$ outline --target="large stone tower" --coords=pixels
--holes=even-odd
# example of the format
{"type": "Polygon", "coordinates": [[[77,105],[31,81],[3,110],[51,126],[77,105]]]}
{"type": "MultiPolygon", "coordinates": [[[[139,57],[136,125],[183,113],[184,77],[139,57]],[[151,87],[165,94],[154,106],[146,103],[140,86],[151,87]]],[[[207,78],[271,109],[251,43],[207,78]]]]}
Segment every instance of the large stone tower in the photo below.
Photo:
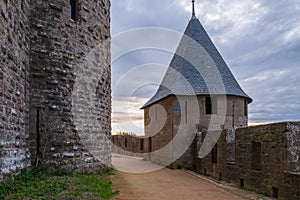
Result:
{"type": "Polygon", "coordinates": [[[34,1],[0,0],[1,12],[0,18],[1,36],[0,62],[1,66],[0,73],[0,112],[0,182],[3,175],[17,172],[30,164],[49,163],[55,166],[66,166],[80,170],[88,168],[100,167],[110,163],[111,158],[110,151],[110,135],[111,127],[110,123],[111,103],[110,47],[110,0],[104,0],[42,0],[34,1]]]}
{"type": "Polygon", "coordinates": [[[102,129],[97,138],[102,145],[104,153],[100,156],[106,164],[110,162],[109,145],[110,123],[110,51],[110,11],[109,13],[110,3],[108,0],[91,0],[87,1],[75,0],[63,1],[65,0],[48,1],[38,1],[32,4],[30,23],[31,36],[30,73],[30,84],[31,88],[30,97],[30,135],[31,141],[30,146],[32,155],[36,155],[36,125],[37,109],[40,109],[40,126],[44,132],[40,132],[41,136],[40,153],[42,153],[43,158],[56,165],[84,165],[87,163],[94,163],[94,158],[83,145],[88,138],[84,138],[78,133],[84,131],[93,134],[97,132],[96,128],[91,124],[87,124],[86,118],[88,114],[84,108],[80,113],[71,109],[75,106],[84,106],[84,93],[80,93],[76,101],[72,95],[85,84],[88,84],[80,79],[92,79],[97,87],[97,91],[91,91],[96,95],[87,101],[95,101],[94,113],[98,113],[97,117],[101,124],[102,129]],[[92,62],[99,70],[95,71],[89,66],[92,62]],[[78,115],[80,115],[82,127],[78,127],[79,122],[78,115]],[[95,48],[98,56],[93,56],[95,48]],[[101,140],[107,140],[107,143],[101,143],[101,140]],[[82,102],[79,99],[81,94],[82,102]],[[76,119],[77,125],[73,120],[76,119]]]}

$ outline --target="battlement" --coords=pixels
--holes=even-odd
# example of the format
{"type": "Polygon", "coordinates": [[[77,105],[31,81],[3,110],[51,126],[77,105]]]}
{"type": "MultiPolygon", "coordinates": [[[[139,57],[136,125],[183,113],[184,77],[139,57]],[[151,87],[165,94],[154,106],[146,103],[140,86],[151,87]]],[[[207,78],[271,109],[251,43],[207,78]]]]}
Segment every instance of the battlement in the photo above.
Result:
{"type": "MultiPolygon", "coordinates": [[[[299,199],[300,188],[298,183],[300,180],[300,161],[299,157],[300,149],[300,122],[282,122],[257,126],[232,129],[217,130],[209,132],[205,131],[197,133],[193,141],[185,154],[171,164],[170,166],[174,168],[183,167],[204,175],[213,177],[216,179],[232,183],[243,188],[249,188],[276,198],[283,199],[299,199]],[[216,141],[214,135],[221,132],[220,136],[216,141]]],[[[157,146],[152,138],[138,137],[129,135],[121,136],[112,136],[112,140],[115,145],[113,149],[115,153],[132,156],[140,156],[148,159],[156,163],[169,163],[169,157],[159,152],[159,150],[152,147],[157,146]]],[[[180,146],[173,144],[170,153],[172,158],[180,146]]]]}

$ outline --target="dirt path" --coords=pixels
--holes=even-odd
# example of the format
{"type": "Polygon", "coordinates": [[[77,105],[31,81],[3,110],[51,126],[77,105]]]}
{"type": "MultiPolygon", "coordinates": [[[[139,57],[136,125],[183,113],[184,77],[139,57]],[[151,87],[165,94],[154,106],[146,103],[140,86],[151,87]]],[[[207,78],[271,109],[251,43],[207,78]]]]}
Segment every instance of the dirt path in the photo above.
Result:
{"type": "Polygon", "coordinates": [[[240,190],[241,194],[237,194],[206,180],[193,175],[184,171],[165,169],[167,168],[154,172],[143,174],[133,174],[116,171],[114,176],[112,178],[114,189],[119,190],[121,194],[114,198],[117,200],[178,200],[184,199],[185,200],[230,200],[253,199],[262,199],[257,197],[253,194],[247,197],[246,191],[240,190]]]}
{"type": "Polygon", "coordinates": [[[139,158],[124,156],[116,154],[113,154],[113,164],[117,169],[128,172],[150,172],[148,173],[127,173],[116,170],[111,177],[113,184],[113,190],[120,190],[120,195],[116,196],[114,200],[243,200],[241,199],[250,200],[267,200],[268,198],[258,195],[254,193],[242,190],[224,183],[218,183],[190,171],[180,170],[171,170],[167,168],[159,169],[162,168],[148,161],[145,161],[139,158]]]}

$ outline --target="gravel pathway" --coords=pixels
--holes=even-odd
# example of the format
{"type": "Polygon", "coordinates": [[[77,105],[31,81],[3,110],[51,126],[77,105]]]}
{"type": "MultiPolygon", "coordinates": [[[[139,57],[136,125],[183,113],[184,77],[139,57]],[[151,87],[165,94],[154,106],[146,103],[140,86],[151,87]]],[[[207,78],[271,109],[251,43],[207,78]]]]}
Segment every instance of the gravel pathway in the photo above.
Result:
{"type": "MultiPolygon", "coordinates": [[[[111,177],[113,184],[113,188],[120,191],[120,194],[113,199],[118,200],[243,200],[241,199],[250,200],[270,199],[251,192],[245,191],[229,185],[225,183],[218,183],[207,178],[190,171],[180,170],[173,170],[166,168],[165,168],[149,173],[127,173],[116,170],[111,177]]],[[[120,166],[124,167],[126,162],[126,169],[131,168],[135,170],[137,166],[143,166],[148,164],[152,166],[149,162],[137,159],[132,159],[132,163],[130,165],[130,158],[124,156],[124,163],[122,162],[122,158],[119,156],[114,156],[112,162],[120,166]]]]}

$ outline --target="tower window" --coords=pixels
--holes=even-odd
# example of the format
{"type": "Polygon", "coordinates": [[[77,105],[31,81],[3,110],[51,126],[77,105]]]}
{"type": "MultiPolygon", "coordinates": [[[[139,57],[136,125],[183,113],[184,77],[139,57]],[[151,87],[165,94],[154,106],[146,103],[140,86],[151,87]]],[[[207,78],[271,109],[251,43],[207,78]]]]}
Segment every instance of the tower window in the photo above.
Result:
{"type": "Polygon", "coordinates": [[[77,0],[70,0],[71,12],[71,19],[75,21],[77,20],[77,0]]]}
{"type": "Polygon", "coordinates": [[[186,124],[188,121],[188,117],[187,104],[187,100],[185,103],[185,118],[186,124]]]}
{"type": "Polygon", "coordinates": [[[206,97],[206,104],[205,102],[206,110],[206,114],[212,114],[212,102],[210,97],[206,97]]]}
{"type": "Polygon", "coordinates": [[[142,150],[143,152],[144,148],[144,139],[141,139],[140,142],[140,150],[142,150]]]}
{"type": "Polygon", "coordinates": [[[217,98],[206,97],[206,104],[205,102],[206,110],[206,114],[217,114],[217,98]]]}
{"type": "Polygon", "coordinates": [[[212,163],[215,163],[216,165],[218,158],[218,149],[217,151],[218,147],[217,149],[217,143],[212,150],[212,154],[211,152],[212,158],[212,163]]]}
{"type": "Polygon", "coordinates": [[[125,139],[125,147],[126,149],[128,145],[126,144],[128,144],[127,139],[126,137],[125,139]]]}
{"type": "Polygon", "coordinates": [[[278,199],[279,197],[279,189],[274,187],[272,187],[273,194],[273,198],[278,199]]]}
{"type": "Polygon", "coordinates": [[[248,116],[248,103],[246,99],[244,101],[244,112],[245,116],[248,116]]]}

